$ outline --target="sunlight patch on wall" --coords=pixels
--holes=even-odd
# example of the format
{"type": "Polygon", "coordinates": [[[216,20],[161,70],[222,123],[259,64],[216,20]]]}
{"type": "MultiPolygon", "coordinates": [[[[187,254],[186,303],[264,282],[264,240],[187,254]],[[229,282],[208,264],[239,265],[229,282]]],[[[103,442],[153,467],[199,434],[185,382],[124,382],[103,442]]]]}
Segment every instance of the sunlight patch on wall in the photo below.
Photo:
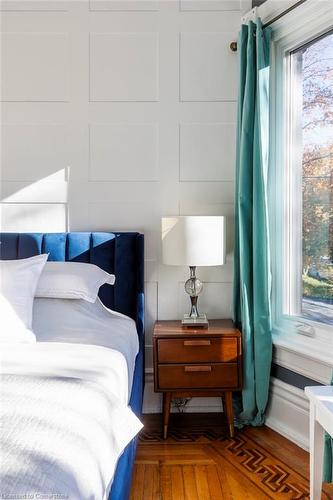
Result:
{"type": "Polygon", "coordinates": [[[66,204],[50,204],[36,203],[22,204],[2,203],[0,209],[1,230],[9,232],[62,232],[67,230],[67,211],[66,204]]]}
{"type": "Polygon", "coordinates": [[[2,231],[27,232],[59,232],[66,231],[68,227],[68,190],[69,168],[62,169],[44,178],[32,183],[7,181],[2,183],[1,190],[0,225],[2,231]]]}

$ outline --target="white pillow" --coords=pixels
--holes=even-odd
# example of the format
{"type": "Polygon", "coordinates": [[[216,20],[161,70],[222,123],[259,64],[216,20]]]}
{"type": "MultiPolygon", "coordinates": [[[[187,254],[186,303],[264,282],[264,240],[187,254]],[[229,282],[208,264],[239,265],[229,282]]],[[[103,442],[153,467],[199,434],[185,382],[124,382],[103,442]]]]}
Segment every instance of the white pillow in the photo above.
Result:
{"type": "Polygon", "coordinates": [[[115,281],[115,276],[108,273],[95,265],[86,263],[70,262],[47,262],[44,268],[36,290],[35,297],[44,298],[82,299],[94,303],[97,297],[99,289],[105,283],[113,285],[115,281]]]}
{"type": "Polygon", "coordinates": [[[12,307],[15,312],[26,328],[31,329],[32,325],[32,314],[33,302],[37,284],[44,266],[48,257],[47,253],[26,259],[10,260],[0,260],[0,292],[12,307]]]}
{"type": "Polygon", "coordinates": [[[36,338],[32,331],[27,329],[24,324],[23,321],[19,318],[14,309],[8,301],[3,294],[0,294],[0,316],[1,320],[0,337],[0,343],[11,343],[15,342],[24,343],[32,343],[36,342],[36,338]]]}

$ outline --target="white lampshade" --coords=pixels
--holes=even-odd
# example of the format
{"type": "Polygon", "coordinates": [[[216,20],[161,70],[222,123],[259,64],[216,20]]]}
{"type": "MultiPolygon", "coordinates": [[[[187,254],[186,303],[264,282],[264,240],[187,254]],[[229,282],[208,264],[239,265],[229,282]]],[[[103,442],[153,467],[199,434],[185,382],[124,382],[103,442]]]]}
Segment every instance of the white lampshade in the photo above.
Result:
{"type": "Polygon", "coordinates": [[[168,265],[189,266],[215,266],[225,264],[225,216],[176,216],[174,217],[165,217],[161,219],[162,227],[162,241],[163,263],[168,265]]]}

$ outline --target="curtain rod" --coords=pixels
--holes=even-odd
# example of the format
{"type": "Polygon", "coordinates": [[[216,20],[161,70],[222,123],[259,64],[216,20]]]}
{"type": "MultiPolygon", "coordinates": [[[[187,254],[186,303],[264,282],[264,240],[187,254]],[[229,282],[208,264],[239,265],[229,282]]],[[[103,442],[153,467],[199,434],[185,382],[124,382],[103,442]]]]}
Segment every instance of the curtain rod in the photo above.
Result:
{"type": "MultiPolygon", "coordinates": [[[[266,23],[263,24],[263,28],[265,28],[276,22],[278,20],[301,5],[302,4],[306,2],[308,0],[299,0],[299,1],[292,5],[290,7],[283,11],[272,19],[266,23]]],[[[230,43],[230,47],[231,51],[236,52],[237,50],[237,42],[234,41],[230,43]]]]}

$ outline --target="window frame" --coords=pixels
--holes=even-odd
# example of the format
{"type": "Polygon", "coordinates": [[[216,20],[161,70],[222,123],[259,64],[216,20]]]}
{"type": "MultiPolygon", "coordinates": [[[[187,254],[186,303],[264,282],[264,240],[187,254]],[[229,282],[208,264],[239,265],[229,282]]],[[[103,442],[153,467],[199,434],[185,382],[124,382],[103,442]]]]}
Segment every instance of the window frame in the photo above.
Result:
{"type": "Polygon", "coordinates": [[[326,361],[331,357],[329,346],[333,349],[333,326],[317,322],[301,316],[300,308],[294,306],[300,303],[301,292],[302,248],[300,210],[289,210],[291,194],[296,189],[300,189],[291,170],[294,161],[299,162],[295,155],[300,154],[292,146],[293,135],[291,128],[295,122],[291,118],[292,109],[288,105],[293,96],[294,90],[291,85],[292,67],[291,53],[333,29],[333,16],[329,8],[329,2],[317,0],[309,0],[295,10],[272,25],[271,82],[271,121],[270,125],[271,135],[270,177],[269,190],[269,212],[271,232],[272,264],[272,319],[274,343],[282,345],[293,344],[297,350],[326,361]],[[293,232],[298,228],[298,238],[292,238],[293,232]],[[298,282],[290,278],[296,273],[299,278],[298,282]],[[287,194],[280,203],[282,193],[287,194]]]}

